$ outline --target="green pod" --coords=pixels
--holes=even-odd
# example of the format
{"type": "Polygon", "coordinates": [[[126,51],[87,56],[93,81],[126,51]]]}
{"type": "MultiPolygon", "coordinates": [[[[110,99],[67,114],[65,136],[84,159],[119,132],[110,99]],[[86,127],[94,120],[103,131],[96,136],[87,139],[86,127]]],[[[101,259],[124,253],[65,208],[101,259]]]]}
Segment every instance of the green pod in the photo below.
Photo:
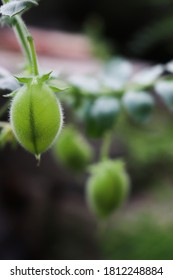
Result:
{"type": "Polygon", "coordinates": [[[105,133],[113,128],[120,112],[120,108],[119,101],[114,97],[109,96],[107,97],[100,97],[91,103],[87,103],[89,104],[85,110],[85,122],[87,134],[92,138],[98,138],[102,137],[105,133]]]}
{"type": "Polygon", "coordinates": [[[25,149],[34,154],[38,157],[42,153],[46,151],[52,144],[55,140],[59,133],[61,129],[63,120],[61,107],[56,97],[53,92],[46,84],[42,83],[33,83],[33,82],[23,86],[23,87],[19,89],[12,101],[10,111],[10,121],[13,132],[16,137],[18,141],[25,149]]]}
{"type": "Polygon", "coordinates": [[[88,181],[87,186],[87,200],[91,209],[98,217],[103,218],[107,217],[109,215],[121,205],[126,198],[129,191],[129,181],[128,176],[124,168],[124,163],[119,160],[113,161],[107,160],[94,166],[91,170],[92,174],[88,181]]]}
{"type": "Polygon", "coordinates": [[[68,126],[63,129],[63,131],[58,140],[55,144],[53,150],[56,157],[60,162],[61,164],[70,169],[73,171],[80,171],[84,170],[87,165],[89,164],[92,159],[93,152],[91,147],[89,144],[79,132],[72,126],[68,126]]]}
{"type": "Polygon", "coordinates": [[[133,120],[137,122],[137,123],[141,123],[143,124],[149,121],[154,107],[154,100],[152,96],[149,93],[141,91],[142,92],[127,92],[124,96],[122,102],[123,100],[123,104],[126,110],[133,120]]]}

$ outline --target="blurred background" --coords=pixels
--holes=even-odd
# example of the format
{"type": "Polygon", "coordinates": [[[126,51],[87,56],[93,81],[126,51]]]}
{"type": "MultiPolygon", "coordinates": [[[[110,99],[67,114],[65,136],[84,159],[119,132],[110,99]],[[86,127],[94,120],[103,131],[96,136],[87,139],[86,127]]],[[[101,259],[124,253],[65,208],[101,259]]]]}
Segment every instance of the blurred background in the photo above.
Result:
{"type": "MultiPolygon", "coordinates": [[[[90,211],[85,198],[85,189],[88,176],[87,172],[73,172],[62,164],[53,149],[42,156],[41,167],[37,167],[35,158],[17,145],[8,144],[0,150],[0,259],[173,259],[173,253],[173,146],[173,128],[172,115],[160,100],[156,100],[157,105],[151,120],[146,126],[140,126],[126,117],[119,117],[110,150],[110,158],[124,158],[131,181],[131,192],[128,200],[123,207],[104,220],[100,220],[90,211]]],[[[39,58],[39,64],[42,69],[53,70],[64,75],[95,74],[100,70],[108,59],[126,57],[133,70],[131,75],[146,66],[155,63],[169,62],[173,56],[173,0],[123,0],[119,1],[107,0],[95,0],[83,2],[76,0],[52,0],[42,1],[23,16],[29,26],[35,40],[39,58]]],[[[23,59],[17,42],[11,30],[4,26],[0,31],[0,65],[13,73],[20,73],[23,63],[23,59]]],[[[93,161],[97,161],[99,152],[103,139],[94,140],[87,136],[80,122],[77,125],[79,131],[92,148],[94,156],[93,161]]],[[[69,104],[62,99],[62,104],[64,106],[65,126],[76,121],[72,115],[69,104]]],[[[1,107],[7,101],[0,95],[0,101],[1,107]]],[[[8,120],[8,113],[2,115],[1,120],[8,120]]]]}

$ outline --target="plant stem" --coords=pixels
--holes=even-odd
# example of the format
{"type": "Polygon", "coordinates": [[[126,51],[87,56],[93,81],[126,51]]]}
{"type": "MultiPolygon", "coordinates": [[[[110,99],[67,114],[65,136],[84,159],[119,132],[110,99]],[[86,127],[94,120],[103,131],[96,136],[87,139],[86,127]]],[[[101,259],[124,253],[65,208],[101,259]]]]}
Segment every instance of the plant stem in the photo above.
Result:
{"type": "Polygon", "coordinates": [[[29,36],[28,34],[27,39],[29,43],[31,52],[32,66],[33,73],[35,76],[39,75],[38,67],[37,58],[35,47],[33,38],[30,34],[29,36]]]}
{"type": "Polygon", "coordinates": [[[103,139],[101,150],[100,155],[101,160],[104,160],[108,158],[109,156],[109,151],[111,143],[112,138],[112,134],[113,133],[110,132],[106,133],[103,139]]]}
{"type": "Polygon", "coordinates": [[[31,59],[31,55],[27,39],[26,29],[27,30],[23,21],[20,16],[17,16],[17,14],[14,18],[14,30],[20,43],[22,49],[27,59],[29,65],[31,65],[32,60],[31,59]]]}
{"type": "MultiPolygon", "coordinates": [[[[28,62],[28,65],[30,65],[32,64],[31,55],[28,43],[27,38],[28,33],[25,24],[20,15],[15,15],[14,18],[13,28],[17,36],[15,37],[17,37],[22,50],[24,53],[28,62]]],[[[9,2],[9,0],[2,0],[2,3],[5,4],[9,2]]]]}

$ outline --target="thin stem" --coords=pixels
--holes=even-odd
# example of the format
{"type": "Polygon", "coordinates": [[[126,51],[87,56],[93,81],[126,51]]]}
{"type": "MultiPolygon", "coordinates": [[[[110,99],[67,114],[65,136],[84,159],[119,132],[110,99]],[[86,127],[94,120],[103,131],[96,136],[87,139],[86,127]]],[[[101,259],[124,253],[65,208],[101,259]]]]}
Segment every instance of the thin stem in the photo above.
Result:
{"type": "Polygon", "coordinates": [[[100,155],[101,160],[104,160],[108,158],[109,156],[109,151],[111,143],[112,138],[112,134],[113,133],[110,132],[106,133],[103,139],[101,150],[100,155]]]}
{"type": "MultiPolygon", "coordinates": [[[[13,17],[14,19],[13,27],[18,39],[19,43],[21,46],[21,48],[25,55],[29,65],[31,65],[32,61],[31,60],[31,56],[29,47],[27,39],[27,35],[28,35],[26,26],[25,26],[24,22],[20,16],[18,15],[17,15],[13,17]]],[[[9,0],[2,0],[2,3],[5,4],[9,2],[9,0]]]]}
{"type": "Polygon", "coordinates": [[[15,16],[14,21],[14,28],[16,35],[17,33],[17,38],[18,38],[23,51],[28,61],[28,62],[30,66],[32,61],[31,59],[31,55],[27,39],[26,34],[26,29],[23,21],[20,16],[15,16]]]}
{"type": "Polygon", "coordinates": [[[32,63],[32,67],[33,73],[35,76],[39,75],[38,67],[37,58],[35,47],[33,37],[30,35],[28,35],[27,38],[28,41],[30,46],[31,53],[32,63]]]}

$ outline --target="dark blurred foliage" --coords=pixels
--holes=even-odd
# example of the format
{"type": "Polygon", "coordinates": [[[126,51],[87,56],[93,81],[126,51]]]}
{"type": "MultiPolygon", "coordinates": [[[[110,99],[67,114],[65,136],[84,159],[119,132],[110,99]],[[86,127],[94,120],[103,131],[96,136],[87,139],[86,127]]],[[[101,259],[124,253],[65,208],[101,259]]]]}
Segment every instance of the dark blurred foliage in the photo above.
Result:
{"type": "Polygon", "coordinates": [[[71,175],[66,173],[62,168],[58,168],[50,154],[44,156],[44,161],[38,169],[35,160],[29,155],[20,149],[14,150],[7,146],[0,154],[1,159],[0,162],[0,259],[95,259],[100,258],[100,252],[96,238],[96,227],[87,210],[84,195],[84,189],[82,181],[76,179],[71,175]]]}
{"type": "Polygon", "coordinates": [[[156,181],[154,190],[152,184],[152,190],[151,190],[140,196],[134,198],[131,204],[122,212],[114,216],[116,223],[109,222],[104,224],[100,232],[100,244],[103,253],[106,259],[142,260],[172,260],[173,256],[173,237],[172,232],[173,228],[172,189],[172,179],[168,180],[156,181]]]}
{"type": "Polygon", "coordinates": [[[35,24],[43,27],[56,28],[64,30],[79,32],[83,31],[88,23],[94,22],[94,19],[99,19],[103,25],[103,38],[112,42],[117,52],[123,55],[160,61],[166,61],[172,58],[173,54],[172,45],[173,41],[172,37],[173,31],[173,0],[124,0],[120,1],[112,0],[89,0],[84,2],[77,0],[52,0],[48,1],[40,1],[39,13],[37,7],[25,16],[27,20],[30,24],[35,24]]]}

